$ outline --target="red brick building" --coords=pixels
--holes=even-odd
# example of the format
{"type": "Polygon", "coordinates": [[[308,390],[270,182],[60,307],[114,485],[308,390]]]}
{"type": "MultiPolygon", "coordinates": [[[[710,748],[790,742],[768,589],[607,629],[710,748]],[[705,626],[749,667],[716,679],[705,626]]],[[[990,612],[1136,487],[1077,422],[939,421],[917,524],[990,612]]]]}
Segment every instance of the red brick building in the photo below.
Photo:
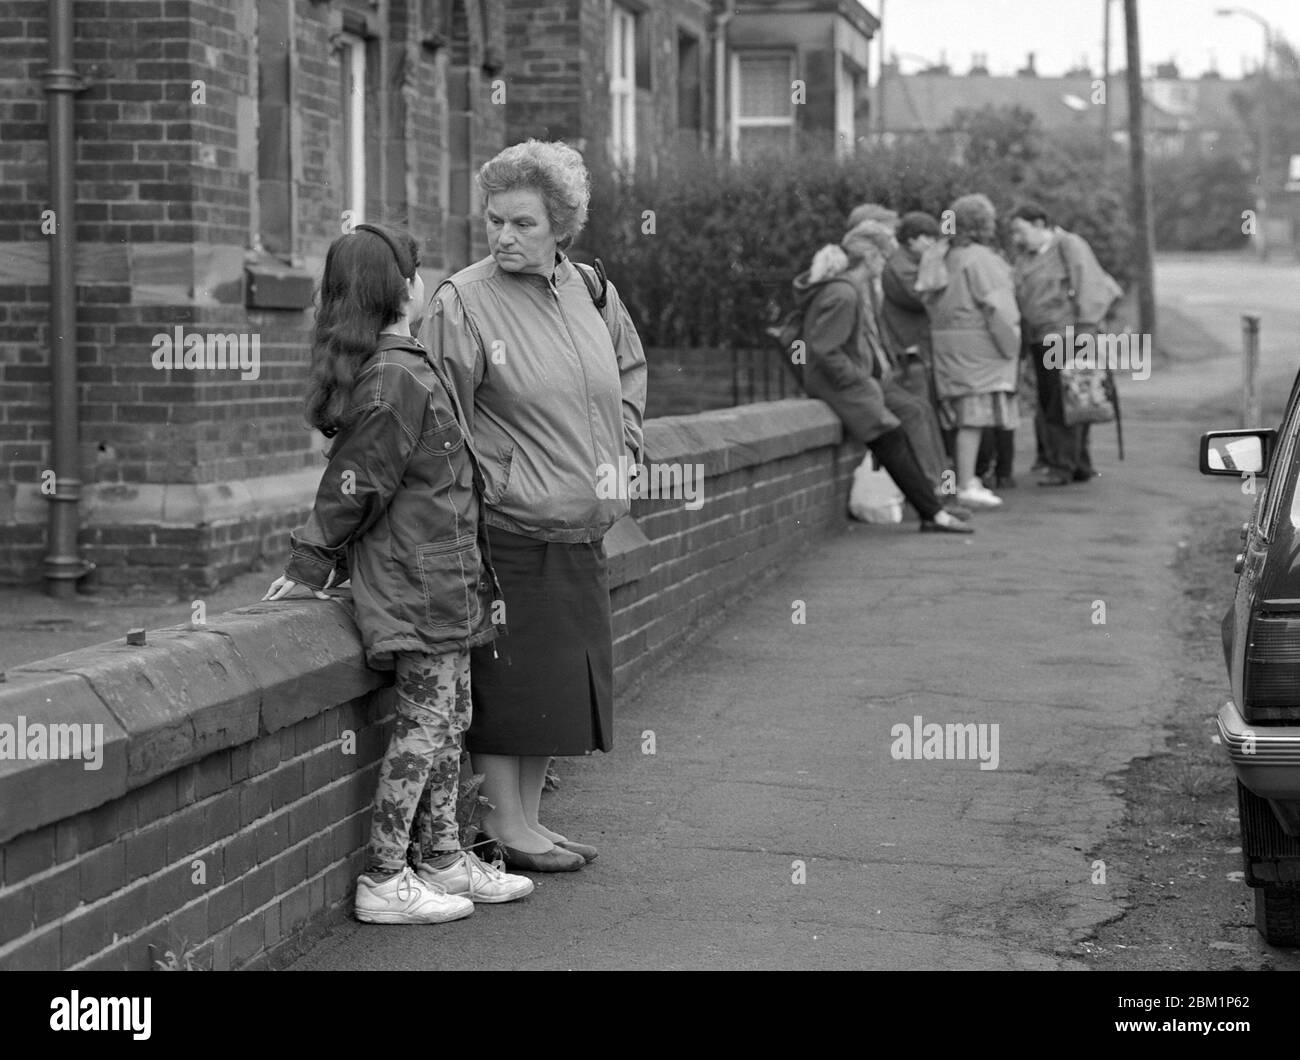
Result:
{"type": "MultiPolygon", "coordinates": [[[[501,67],[505,26],[501,4],[470,0],[118,0],[72,4],[75,69],[85,87],[75,95],[75,234],[77,411],[80,429],[82,555],[97,565],[89,584],[152,582],[207,586],[285,550],[285,531],[300,522],[321,470],[320,438],[303,428],[301,406],[312,289],[329,242],[341,231],[345,216],[404,224],[421,237],[429,280],[486,252],[472,197],[472,172],[505,144],[505,112],[491,103],[491,81],[501,67]],[[168,367],[167,347],[192,335],[219,355],[231,336],[257,352],[257,369],[168,367]]],[[[6,83],[0,111],[0,424],[0,578],[37,579],[45,550],[50,452],[49,240],[42,223],[51,195],[42,75],[47,65],[47,3],[0,3],[6,83]]]]}
{"type": "Polygon", "coordinates": [[[511,102],[507,109],[509,140],[538,136],[605,148],[611,160],[654,173],[657,161],[673,150],[717,150],[739,159],[764,146],[789,150],[819,138],[851,151],[857,136],[855,125],[866,105],[868,45],[880,24],[857,0],[545,0],[507,0],[507,49],[511,102]]]}
{"type": "Polygon", "coordinates": [[[507,109],[509,139],[540,138],[565,140],[585,149],[604,145],[618,162],[645,162],[679,147],[705,149],[713,143],[710,106],[712,100],[710,42],[716,25],[709,0],[662,0],[655,4],[599,0],[508,0],[506,17],[507,53],[510,59],[509,87],[514,95],[507,109]]]}
{"type": "Polygon", "coordinates": [[[86,0],[61,4],[71,27],[70,69],[47,77],[50,5],[40,0],[0,0],[0,574],[0,582],[30,582],[55,573],[62,585],[208,587],[285,552],[288,530],[302,521],[320,476],[322,439],[303,427],[301,409],[313,291],[328,243],[350,222],[377,220],[408,226],[422,242],[427,284],[486,253],[472,176],[479,165],[507,143],[533,135],[573,141],[596,167],[607,160],[642,166],[678,147],[747,154],[750,144],[795,146],[800,132],[830,136],[851,147],[853,115],[864,95],[865,50],[877,23],[855,0],[86,0]],[[49,264],[60,232],[74,264],[75,386],[59,403],[49,264]],[[69,216],[54,217],[48,99],[62,83],[72,101],[69,216]],[[47,528],[50,507],[70,506],[78,533],[57,558],[47,528]],[[76,426],[75,453],[56,474],[53,437],[69,437],[59,422],[76,426]]]}

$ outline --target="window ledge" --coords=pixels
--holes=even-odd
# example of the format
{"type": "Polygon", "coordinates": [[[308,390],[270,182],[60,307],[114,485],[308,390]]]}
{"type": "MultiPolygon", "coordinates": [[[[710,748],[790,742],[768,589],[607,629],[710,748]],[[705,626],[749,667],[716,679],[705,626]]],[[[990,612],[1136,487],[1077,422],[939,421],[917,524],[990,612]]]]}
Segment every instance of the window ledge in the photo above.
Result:
{"type": "Polygon", "coordinates": [[[266,309],[302,310],[312,306],[315,283],[315,278],[308,270],[275,262],[264,262],[246,263],[247,284],[245,304],[247,308],[266,309]]]}

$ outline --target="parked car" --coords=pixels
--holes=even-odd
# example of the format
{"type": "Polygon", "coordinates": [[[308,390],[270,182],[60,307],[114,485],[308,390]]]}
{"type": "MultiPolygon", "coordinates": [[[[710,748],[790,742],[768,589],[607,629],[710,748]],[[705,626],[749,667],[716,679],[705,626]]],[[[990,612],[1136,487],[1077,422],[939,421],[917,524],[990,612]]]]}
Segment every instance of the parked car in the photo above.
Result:
{"type": "Polygon", "coordinates": [[[1254,476],[1256,500],[1251,517],[1242,527],[1243,551],[1236,558],[1237,583],[1232,605],[1222,621],[1223,646],[1232,696],[1217,714],[1221,742],[1236,773],[1245,881],[1255,890],[1255,926],[1269,944],[1300,947],[1300,489],[1296,488],[1300,464],[1300,375],[1296,376],[1280,428],[1207,432],[1200,441],[1200,469],[1205,474],[1237,477],[1254,476]]]}

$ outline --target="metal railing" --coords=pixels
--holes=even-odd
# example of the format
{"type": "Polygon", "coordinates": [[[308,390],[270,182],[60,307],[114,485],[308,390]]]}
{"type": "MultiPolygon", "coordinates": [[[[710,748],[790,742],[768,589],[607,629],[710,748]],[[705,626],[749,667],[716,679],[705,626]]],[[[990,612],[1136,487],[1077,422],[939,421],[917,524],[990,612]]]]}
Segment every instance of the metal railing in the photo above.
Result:
{"type": "Polygon", "coordinates": [[[790,396],[798,396],[798,392],[790,373],[781,362],[781,353],[773,343],[763,347],[731,347],[732,399],[734,405],[781,399],[790,396]]]}

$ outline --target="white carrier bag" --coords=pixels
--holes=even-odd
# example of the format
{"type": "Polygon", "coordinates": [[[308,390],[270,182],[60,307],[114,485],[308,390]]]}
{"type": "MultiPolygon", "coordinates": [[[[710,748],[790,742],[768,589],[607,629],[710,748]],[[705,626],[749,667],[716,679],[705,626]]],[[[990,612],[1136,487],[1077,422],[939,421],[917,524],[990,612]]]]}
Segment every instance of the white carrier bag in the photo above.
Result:
{"type": "Polygon", "coordinates": [[[896,524],[903,520],[904,496],[883,467],[875,468],[873,454],[868,452],[854,474],[849,499],[849,513],[856,520],[874,524],[896,524]]]}

